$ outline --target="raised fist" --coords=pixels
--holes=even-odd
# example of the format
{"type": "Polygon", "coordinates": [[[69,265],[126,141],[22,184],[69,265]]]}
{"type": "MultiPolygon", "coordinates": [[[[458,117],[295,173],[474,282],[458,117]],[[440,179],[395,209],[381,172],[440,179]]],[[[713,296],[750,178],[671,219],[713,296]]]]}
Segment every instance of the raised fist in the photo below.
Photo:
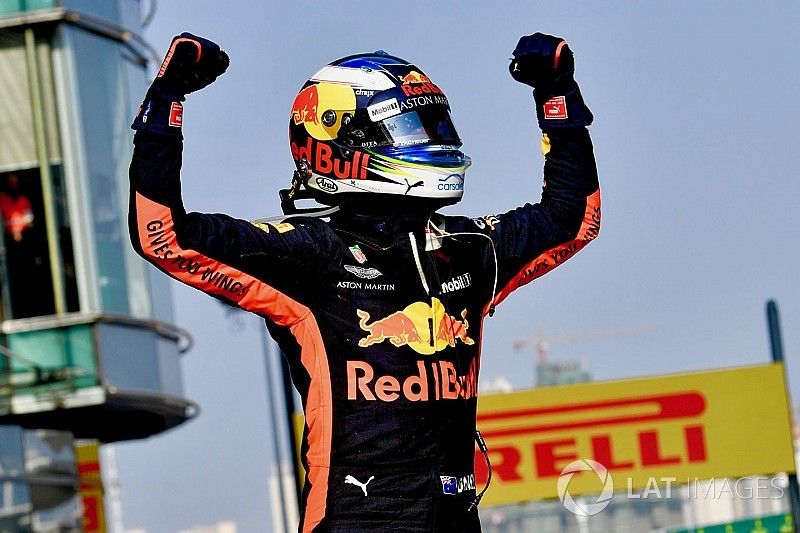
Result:
{"type": "Polygon", "coordinates": [[[513,58],[509,66],[509,71],[514,79],[535,88],[551,87],[556,88],[573,81],[574,67],[574,61],[573,54],[566,42],[561,38],[536,32],[531,35],[523,36],[519,41],[513,53],[513,58]]]}
{"type": "Polygon", "coordinates": [[[584,102],[574,76],[574,59],[573,54],[566,42],[561,38],[539,33],[534,33],[520,39],[514,51],[509,70],[514,79],[532,87],[539,125],[545,133],[588,126],[592,123],[593,115],[584,102]]]}
{"type": "Polygon", "coordinates": [[[218,76],[225,72],[229,64],[229,57],[215,42],[185,32],[173,38],[171,45],[132,125],[133,130],[146,131],[163,135],[182,137],[181,129],[183,122],[183,103],[186,95],[203,88],[215,81],[218,76]]]}
{"type": "Polygon", "coordinates": [[[217,44],[207,39],[185,32],[173,38],[170,48],[162,63],[154,83],[164,92],[174,96],[184,96],[203,88],[215,81],[218,76],[225,72],[229,64],[229,57],[217,44]]]}

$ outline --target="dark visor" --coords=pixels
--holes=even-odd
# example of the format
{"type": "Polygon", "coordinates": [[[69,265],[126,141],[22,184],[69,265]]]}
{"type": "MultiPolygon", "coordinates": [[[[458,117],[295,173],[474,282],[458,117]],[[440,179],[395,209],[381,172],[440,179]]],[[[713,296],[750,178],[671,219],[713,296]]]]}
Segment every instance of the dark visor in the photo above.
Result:
{"type": "Polygon", "coordinates": [[[382,120],[380,124],[390,143],[395,146],[403,146],[423,144],[435,144],[460,145],[461,141],[450,118],[448,107],[432,104],[423,110],[406,112],[399,115],[382,120]]]}
{"type": "Polygon", "coordinates": [[[450,109],[446,97],[442,94],[406,95],[400,86],[377,94],[370,100],[367,108],[358,110],[352,124],[352,130],[359,131],[364,135],[350,136],[351,140],[366,147],[391,146],[395,147],[430,144],[460,146],[461,141],[450,117],[450,109]],[[359,137],[364,140],[363,144],[358,142],[359,137]]]}

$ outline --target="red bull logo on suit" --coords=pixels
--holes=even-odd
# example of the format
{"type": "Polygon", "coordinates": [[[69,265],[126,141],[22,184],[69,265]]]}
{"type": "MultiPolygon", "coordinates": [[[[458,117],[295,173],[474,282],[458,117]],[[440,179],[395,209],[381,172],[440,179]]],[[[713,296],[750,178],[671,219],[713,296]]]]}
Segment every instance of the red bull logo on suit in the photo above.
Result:
{"type": "Polygon", "coordinates": [[[458,341],[466,345],[472,345],[476,342],[468,336],[469,323],[466,309],[462,310],[459,319],[448,314],[440,300],[434,297],[429,304],[422,302],[415,302],[407,306],[403,310],[394,312],[383,318],[372,320],[368,311],[356,310],[360,319],[359,326],[368,334],[357,342],[361,348],[388,341],[396,347],[406,346],[423,355],[429,355],[450,347],[455,347],[458,341]]]}

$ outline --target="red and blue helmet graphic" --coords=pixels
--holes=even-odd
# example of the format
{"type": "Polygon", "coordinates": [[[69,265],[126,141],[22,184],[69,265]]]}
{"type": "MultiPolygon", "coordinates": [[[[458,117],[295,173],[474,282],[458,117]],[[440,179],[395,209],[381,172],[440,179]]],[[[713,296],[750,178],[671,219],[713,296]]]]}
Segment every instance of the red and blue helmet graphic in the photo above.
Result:
{"type": "Polygon", "coordinates": [[[463,194],[464,174],[471,161],[460,149],[462,143],[450,117],[450,105],[442,90],[416,66],[402,59],[380,52],[344,57],[324,67],[308,80],[296,97],[290,112],[289,133],[292,156],[307,188],[317,193],[315,199],[331,206],[345,196],[360,199],[356,194],[386,195],[430,200],[434,204],[445,205],[457,202],[463,194]]]}

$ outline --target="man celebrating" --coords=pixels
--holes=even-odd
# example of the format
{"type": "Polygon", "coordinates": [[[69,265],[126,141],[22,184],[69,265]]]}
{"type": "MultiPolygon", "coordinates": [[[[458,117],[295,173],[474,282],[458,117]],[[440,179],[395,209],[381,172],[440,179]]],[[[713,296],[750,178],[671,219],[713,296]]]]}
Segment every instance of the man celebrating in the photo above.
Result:
{"type": "Polygon", "coordinates": [[[508,294],[569,259],[599,233],[600,197],[591,143],[586,127],[593,121],[573,77],[573,53],[562,39],[537,33],[520,39],[509,68],[514,79],[533,87],[545,158],[545,183],[540,204],[526,204],[506,213],[474,219],[439,215],[435,210],[461,200],[470,159],[459,149],[462,143],[450,119],[450,107],[444,92],[416,66],[382,51],[345,57],[325,66],[307,81],[294,101],[289,118],[290,147],[297,167],[290,189],[280,192],[286,217],[270,222],[249,222],[218,214],[186,213],[180,196],[182,102],[187,94],[211,84],[228,66],[228,57],[215,43],[186,33],[176,37],[132,127],[137,130],[131,172],[130,230],[135,249],[164,272],[209,294],[261,316],[287,359],[306,414],[302,453],[306,473],[300,531],[480,531],[473,465],[476,438],[485,456],[485,447],[475,428],[482,322],[508,294]],[[309,197],[329,207],[323,210],[297,209],[295,200],[309,197]]]}

